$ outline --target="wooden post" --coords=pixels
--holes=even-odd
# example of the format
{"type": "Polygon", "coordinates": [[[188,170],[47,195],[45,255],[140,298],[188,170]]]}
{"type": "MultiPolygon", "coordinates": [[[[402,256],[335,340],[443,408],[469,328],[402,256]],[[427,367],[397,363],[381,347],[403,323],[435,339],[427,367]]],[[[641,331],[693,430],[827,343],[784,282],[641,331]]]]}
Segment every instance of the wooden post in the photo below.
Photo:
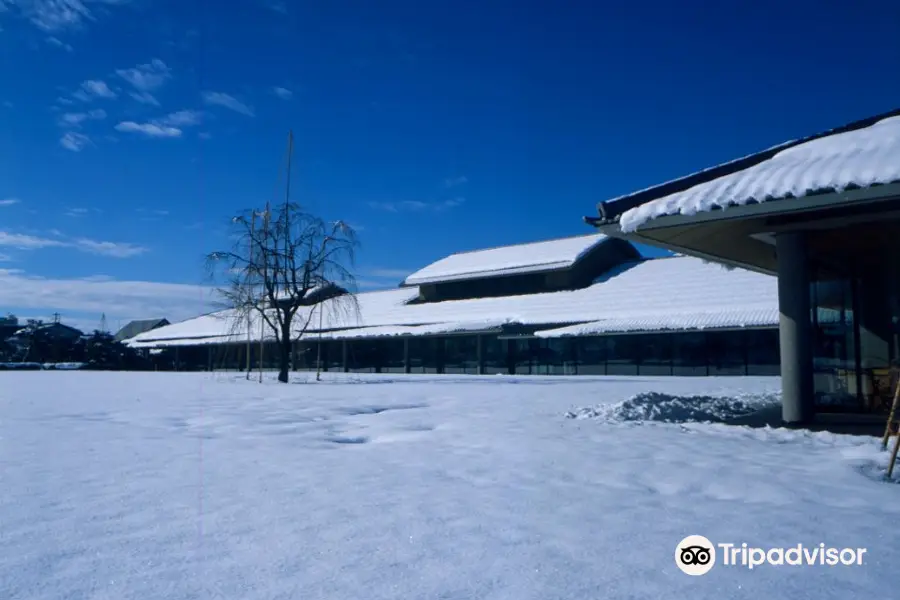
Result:
{"type": "Polygon", "coordinates": [[[898,403],[900,403],[900,373],[898,373],[897,380],[895,387],[892,404],[886,424],[884,435],[882,441],[882,450],[886,450],[893,426],[898,403]]]}
{"type": "Polygon", "coordinates": [[[900,450],[900,435],[898,435],[895,442],[887,471],[887,478],[891,478],[898,454],[898,450],[900,450]]]}

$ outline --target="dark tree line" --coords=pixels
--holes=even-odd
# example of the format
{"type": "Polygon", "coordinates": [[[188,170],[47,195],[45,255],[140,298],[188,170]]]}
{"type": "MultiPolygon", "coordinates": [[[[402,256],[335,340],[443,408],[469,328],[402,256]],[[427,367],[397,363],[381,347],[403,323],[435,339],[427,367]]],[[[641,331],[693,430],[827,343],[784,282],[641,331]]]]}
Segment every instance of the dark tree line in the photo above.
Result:
{"type": "Polygon", "coordinates": [[[16,335],[0,340],[0,363],[84,363],[84,368],[110,370],[140,370],[153,368],[152,361],[141,353],[115,340],[112,334],[97,330],[85,335],[58,336],[40,320],[28,320],[16,335]]]}

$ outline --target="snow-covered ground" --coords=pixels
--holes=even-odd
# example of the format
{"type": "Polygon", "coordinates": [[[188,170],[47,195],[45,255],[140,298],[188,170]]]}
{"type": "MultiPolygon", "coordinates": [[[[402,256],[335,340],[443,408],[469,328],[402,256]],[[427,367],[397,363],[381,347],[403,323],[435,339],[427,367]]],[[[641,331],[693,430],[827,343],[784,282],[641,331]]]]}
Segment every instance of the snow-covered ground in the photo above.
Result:
{"type": "Polygon", "coordinates": [[[451,599],[744,598],[834,598],[891,597],[900,558],[894,526],[900,521],[900,487],[880,480],[887,457],[875,439],[679,421],[744,411],[776,401],[776,378],[551,378],[328,375],[322,383],[258,384],[234,375],[42,371],[0,373],[0,599],[84,599],[451,599]],[[740,568],[717,565],[704,577],[685,576],[674,564],[675,545],[688,534],[762,547],[806,545],[867,548],[864,565],[740,568]],[[687,402],[670,396],[703,396],[687,402]]]}

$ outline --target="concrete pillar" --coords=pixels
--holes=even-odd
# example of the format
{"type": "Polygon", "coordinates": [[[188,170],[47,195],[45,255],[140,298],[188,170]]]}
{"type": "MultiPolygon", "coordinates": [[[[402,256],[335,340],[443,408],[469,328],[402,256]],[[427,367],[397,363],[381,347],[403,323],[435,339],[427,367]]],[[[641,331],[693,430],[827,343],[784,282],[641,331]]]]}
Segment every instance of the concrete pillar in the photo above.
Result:
{"type": "Polygon", "coordinates": [[[782,392],[782,419],[787,424],[800,424],[810,422],[815,412],[812,361],[812,330],[810,296],[805,235],[801,232],[780,233],[776,237],[778,288],[780,319],[779,329],[780,341],[782,392]]]}
{"type": "Polygon", "coordinates": [[[403,352],[404,372],[408,374],[411,372],[410,356],[409,349],[409,338],[403,338],[403,352]]]}
{"type": "Polygon", "coordinates": [[[348,342],[346,339],[341,341],[342,355],[342,372],[349,372],[348,355],[348,342]]]}

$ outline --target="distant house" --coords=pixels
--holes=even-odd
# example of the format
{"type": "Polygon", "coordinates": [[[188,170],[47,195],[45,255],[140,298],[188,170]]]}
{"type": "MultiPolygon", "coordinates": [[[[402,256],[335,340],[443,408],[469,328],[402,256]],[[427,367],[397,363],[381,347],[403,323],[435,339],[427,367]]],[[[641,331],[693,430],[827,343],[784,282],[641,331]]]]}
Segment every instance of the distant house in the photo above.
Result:
{"type": "Polygon", "coordinates": [[[131,338],[139,334],[147,332],[171,324],[166,318],[157,318],[155,319],[135,320],[130,322],[118,331],[114,337],[115,341],[120,342],[131,338]]]}
{"type": "Polygon", "coordinates": [[[11,315],[6,317],[0,317],[0,341],[6,340],[14,335],[21,327],[17,318],[11,315]]]}
{"type": "Polygon", "coordinates": [[[49,340],[64,341],[73,341],[83,337],[83,332],[76,328],[57,322],[37,325],[36,327],[30,327],[20,328],[15,333],[15,338],[27,337],[33,334],[37,334],[49,340]]]}

